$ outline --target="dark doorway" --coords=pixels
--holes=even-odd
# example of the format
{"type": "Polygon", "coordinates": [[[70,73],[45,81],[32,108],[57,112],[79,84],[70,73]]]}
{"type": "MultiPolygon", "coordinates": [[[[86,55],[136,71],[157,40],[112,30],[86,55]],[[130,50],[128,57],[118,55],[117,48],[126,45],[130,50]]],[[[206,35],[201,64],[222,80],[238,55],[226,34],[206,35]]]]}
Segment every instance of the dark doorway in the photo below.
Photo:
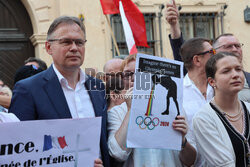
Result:
{"type": "Polygon", "coordinates": [[[0,77],[4,82],[6,84],[11,88],[13,87],[13,81],[15,73],[18,68],[23,65],[25,60],[29,57],[33,57],[35,56],[34,52],[34,48],[29,38],[33,33],[32,25],[28,14],[24,6],[20,0],[0,0],[0,77]]]}

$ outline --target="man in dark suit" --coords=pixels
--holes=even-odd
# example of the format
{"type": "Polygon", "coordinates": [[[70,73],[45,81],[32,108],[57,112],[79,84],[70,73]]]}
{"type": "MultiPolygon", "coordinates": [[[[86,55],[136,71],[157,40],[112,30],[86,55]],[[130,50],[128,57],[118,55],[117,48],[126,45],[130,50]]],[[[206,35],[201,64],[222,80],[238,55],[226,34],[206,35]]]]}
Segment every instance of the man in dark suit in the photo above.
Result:
{"type": "MultiPolygon", "coordinates": [[[[47,35],[47,40],[45,44],[46,50],[52,57],[53,63],[48,69],[34,76],[16,83],[13,93],[11,104],[9,111],[13,113],[21,120],[59,119],[66,118],[79,118],[101,116],[102,118],[102,124],[100,144],[101,154],[101,158],[105,167],[110,167],[107,143],[107,138],[106,123],[107,119],[106,104],[104,86],[102,82],[85,74],[80,68],[84,61],[86,37],[84,24],[77,18],[75,17],[62,16],[54,20],[49,29],[47,35]]],[[[94,164],[101,167],[102,165],[101,159],[97,159],[94,164]]]]}

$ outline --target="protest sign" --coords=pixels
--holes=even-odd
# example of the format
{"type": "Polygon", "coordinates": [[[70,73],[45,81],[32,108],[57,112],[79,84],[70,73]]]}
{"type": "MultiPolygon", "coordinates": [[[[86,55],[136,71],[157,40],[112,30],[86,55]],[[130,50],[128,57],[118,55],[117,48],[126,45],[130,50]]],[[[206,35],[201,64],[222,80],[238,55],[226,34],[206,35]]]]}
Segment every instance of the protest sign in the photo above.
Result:
{"type": "Polygon", "coordinates": [[[127,140],[127,147],[134,148],[157,148],[179,150],[181,149],[181,133],[173,129],[172,124],[177,115],[182,115],[183,78],[183,63],[178,61],[142,54],[137,54],[135,78],[132,100],[132,104],[128,129],[127,140]]]}
{"type": "Polygon", "coordinates": [[[97,117],[93,118],[69,119],[48,120],[28,121],[5,123],[0,123],[0,133],[2,134],[0,140],[0,167],[38,167],[42,166],[55,167],[75,167],[79,166],[90,167],[94,167],[94,160],[99,157],[99,146],[101,126],[101,117],[97,117]]]}

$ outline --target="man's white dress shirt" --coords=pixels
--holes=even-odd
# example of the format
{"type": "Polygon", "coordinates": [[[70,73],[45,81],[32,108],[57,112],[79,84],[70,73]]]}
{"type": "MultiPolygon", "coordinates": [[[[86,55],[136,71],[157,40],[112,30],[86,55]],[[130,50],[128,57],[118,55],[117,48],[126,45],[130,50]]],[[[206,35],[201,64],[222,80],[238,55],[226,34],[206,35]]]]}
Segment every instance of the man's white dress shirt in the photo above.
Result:
{"type": "Polygon", "coordinates": [[[71,88],[68,83],[68,82],[57,69],[53,63],[53,68],[58,78],[64,93],[70,112],[72,116],[72,118],[80,118],[95,117],[95,114],[92,102],[88,93],[88,91],[85,86],[85,82],[88,78],[88,77],[80,68],[80,78],[77,84],[76,85],[75,89],[71,88]]]}
{"type": "MultiPolygon", "coordinates": [[[[207,92],[206,96],[207,98],[204,97],[200,91],[195,85],[193,81],[189,78],[188,73],[187,73],[183,81],[183,108],[186,114],[186,118],[188,123],[189,131],[186,136],[190,144],[197,150],[196,144],[196,140],[193,133],[192,122],[193,117],[206,103],[210,102],[214,95],[214,91],[212,87],[208,84],[206,94],[207,92]]],[[[196,167],[200,167],[203,166],[203,160],[199,153],[197,154],[195,165],[196,167]]]]}

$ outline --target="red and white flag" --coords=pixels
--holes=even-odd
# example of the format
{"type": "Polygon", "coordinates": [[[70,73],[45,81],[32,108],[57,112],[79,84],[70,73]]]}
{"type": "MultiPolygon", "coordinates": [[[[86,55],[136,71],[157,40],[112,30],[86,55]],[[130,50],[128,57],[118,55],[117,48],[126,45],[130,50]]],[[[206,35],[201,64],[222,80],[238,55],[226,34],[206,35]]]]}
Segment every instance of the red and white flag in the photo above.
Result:
{"type": "Polygon", "coordinates": [[[119,12],[119,0],[100,0],[104,15],[109,14],[118,14],[119,12]]]}
{"type": "Polygon", "coordinates": [[[120,13],[121,15],[124,32],[126,40],[130,55],[133,54],[137,53],[136,45],[137,46],[149,47],[147,43],[146,28],[143,14],[142,14],[134,3],[130,0],[100,0],[103,9],[103,13],[106,14],[115,14],[120,13]],[[118,11],[116,10],[119,9],[118,11]]]}
{"type": "Polygon", "coordinates": [[[121,1],[119,1],[119,8],[122,21],[122,23],[124,31],[126,41],[129,52],[129,55],[132,55],[137,53],[137,49],[135,43],[135,42],[132,31],[129,24],[127,19],[125,15],[123,5],[121,1]]]}

